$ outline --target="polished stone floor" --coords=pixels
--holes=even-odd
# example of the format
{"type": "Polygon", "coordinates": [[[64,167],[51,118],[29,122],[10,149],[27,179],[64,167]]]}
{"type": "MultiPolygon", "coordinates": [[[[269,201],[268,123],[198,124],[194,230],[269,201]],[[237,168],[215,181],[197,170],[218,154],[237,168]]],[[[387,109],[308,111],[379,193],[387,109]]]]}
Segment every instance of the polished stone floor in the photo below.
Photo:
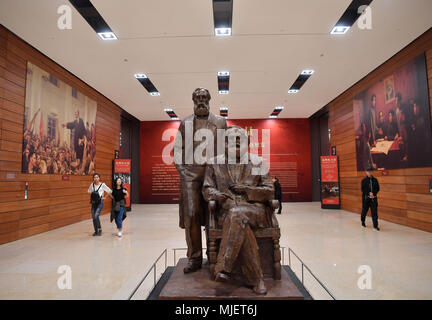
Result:
{"type": "MultiPolygon", "coordinates": [[[[184,231],[178,228],[178,210],[176,205],[134,205],[125,222],[123,238],[116,237],[114,224],[110,224],[108,214],[102,217],[103,236],[93,238],[91,219],[58,229],[0,246],[0,299],[127,299],[165,248],[167,248],[167,264],[173,266],[174,258],[172,248],[185,248],[184,231]],[[66,275],[57,271],[60,266],[69,266],[71,273],[71,289],[59,289],[66,275]]],[[[381,232],[374,231],[369,217],[367,229],[361,228],[358,215],[340,210],[321,210],[319,203],[284,203],[282,215],[278,215],[282,233],[281,246],[290,247],[333,294],[338,299],[432,299],[432,234],[380,220],[381,232]]],[[[304,280],[306,287],[317,300],[329,298],[304,267],[304,280]]],[[[154,280],[153,269],[134,296],[135,300],[145,297],[154,280]]],[[[301,280],[301,265],[294,255],[290,254],[292,267],[301,280]]],[[[162,272],[165,264],[164,254],[156,266],[156,277],[162,272]]],[[[284,249],[285,264],[289,263],[288,250],[284,249]]],[[[177,251],[176,259],[183,255],[185,251],[177,251]]]]}

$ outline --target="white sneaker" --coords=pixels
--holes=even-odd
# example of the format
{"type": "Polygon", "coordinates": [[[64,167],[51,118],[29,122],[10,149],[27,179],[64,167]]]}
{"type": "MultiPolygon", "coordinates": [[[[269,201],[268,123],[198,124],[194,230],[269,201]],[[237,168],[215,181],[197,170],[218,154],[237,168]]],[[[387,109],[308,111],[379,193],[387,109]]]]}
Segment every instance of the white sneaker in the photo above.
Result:
{"type": "Polygon", "coordinates": [[[122,232],[120,230],[117,235],[119,236],[117,237],[122,237],[122,232]]]}

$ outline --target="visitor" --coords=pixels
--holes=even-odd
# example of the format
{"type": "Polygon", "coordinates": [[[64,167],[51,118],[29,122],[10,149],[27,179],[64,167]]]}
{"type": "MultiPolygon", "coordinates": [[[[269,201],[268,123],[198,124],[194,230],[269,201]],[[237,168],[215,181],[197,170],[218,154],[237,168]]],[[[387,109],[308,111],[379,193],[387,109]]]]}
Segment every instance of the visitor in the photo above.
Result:
{"type": "Polygon", "coordinates": [[[90,186],[87,193],[91,194],[90,198],[93,223],[95,232],[94,231],[93,236],[102,236],[102,230],[99,217],[104,204],[104,200],[106,199],[105,192],[112,198],[111,192],[112,193],[111,189],[104,183],[100,181],[100,176],[97,172],[93,176],[94,182],[90,186]]]}
{"type": "Polygon", "coordinates": [[[125,209],[126,201],[125,197],[129,196],[126,188],[123,187],[123,182],[120,177],[116,177],[112,193],[113,201],[111,216],[111,223],[114,219],[118,230],[117,236],[122,238],[122,222],[126,217],[125,209]]]}
{"type": "Polygon", "coordinates": [[[380,230],[378,226],[378,203],[377,194],[380,190],[378,181],[372,174],[373,168],[369,166],[366,170],[367,176],[361,181],[362,199],[362,209],[361,218],[362,226],[366,228],[365,221],[366,215],[370,207],[373,223],[374,229],[378,231],[380,230]]]}

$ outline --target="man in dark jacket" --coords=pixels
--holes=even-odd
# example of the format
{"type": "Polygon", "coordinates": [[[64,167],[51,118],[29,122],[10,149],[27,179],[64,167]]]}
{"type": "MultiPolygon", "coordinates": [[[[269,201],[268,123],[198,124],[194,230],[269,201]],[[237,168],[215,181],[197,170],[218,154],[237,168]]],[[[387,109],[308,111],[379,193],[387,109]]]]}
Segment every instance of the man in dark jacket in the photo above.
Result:
{"type": "Polygon", "coordinates": [[[378,226],[378,203],[377,194],[379,191],[379,185],[378,181],[372,174],[373,169],[370,166],[366,171],[367,176],[361,181],[362,199],[362,209],[361,218],[362,226],[366,228],[365,221],[366,215],[370,207],[373,223],[374,229],[378,231],[380,230],[378,226]]]}
{"type": "Polygon", "coordinates": [[[281,186],[277,177],[275,177],[273,178],[274,190],[274,194],[275,200],[278,200],[279,204],[279,208],[277,213],[280,214],[281,214],[282,208],[282,195],[281,186]]]}

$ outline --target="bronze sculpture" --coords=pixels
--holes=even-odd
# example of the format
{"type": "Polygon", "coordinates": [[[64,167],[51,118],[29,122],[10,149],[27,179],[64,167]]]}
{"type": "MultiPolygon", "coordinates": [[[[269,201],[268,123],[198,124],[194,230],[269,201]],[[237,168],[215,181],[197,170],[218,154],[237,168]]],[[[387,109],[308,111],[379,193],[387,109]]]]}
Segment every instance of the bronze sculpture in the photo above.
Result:
{"type": "Polygon", "coordinates": [[[208,217],[206,204],[201,191],[204,179],[206,163],[196,163],[193,151],[201,143],[194,139],[195,133],[202,129],[206,129],[213,134],[214,146],[216,146],[217,129],[226,129],[226,122],[225,118],[215,115],[210,112],[209,102],[211,98],[209,91],[203,88],[197,88],[192,95],[192,99],[194,103],[194,113],[181,121],[178,131],[174,148],[175,155],[181,154],[181,159],[175,160],[175,165],[180,175],[179,224],[181,228],[185,229],[187,248],[188,265],[184,268],[184,273],[194,272],[202,267],[202,259],[201,226],[205,226],[208,217]],[[190,132],[191,136],[188,137],[188,129],[190,132]]]}
{"type": "Polygon", "coordinates": [[[248,153],[248,146],[240,143],[241,139],[248,139],[246,132],[241,127],[232,126],[226,131],[226,135],[237,137],[235,143],[235,163],[230,162],[228,147],[224,155],[218,155],[213,162],[207,165],[203,187],[204,198],[208,201],[217,201],[221,208],[218,219],[218,223],[222,228],[222,238],[215,268],[215,280],[224,282],[229,281],[234,263],[239,260],[242,274],[247,283],[253,286],[253,291],[258,294],[266,294],[267,290],[265,286],[261,265],[258,246],[253,230],[268,227],[272,225],[271,217],[272,209],[264,204],[273,199],[274,187],[262,158],[248,153]],[[261,174],[256,174],[257,170],[261,174]]]}

